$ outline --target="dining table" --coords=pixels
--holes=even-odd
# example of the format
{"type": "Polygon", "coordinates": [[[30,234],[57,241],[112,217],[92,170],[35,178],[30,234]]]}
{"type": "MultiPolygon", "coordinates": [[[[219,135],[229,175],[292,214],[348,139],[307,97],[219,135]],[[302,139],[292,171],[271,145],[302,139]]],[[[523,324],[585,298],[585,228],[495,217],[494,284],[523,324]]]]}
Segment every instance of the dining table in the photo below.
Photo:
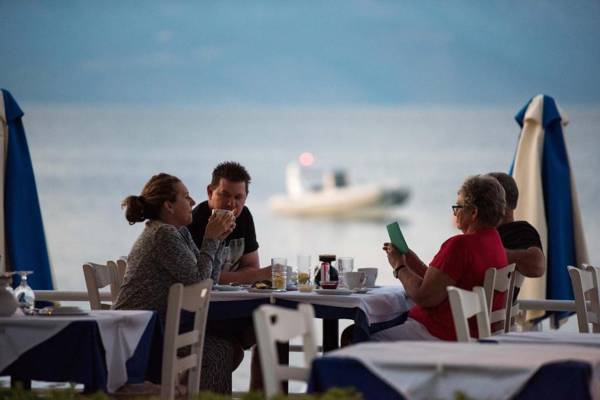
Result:
{"type": "Polygon", "coordinates": [[[312,364],[308,387],[310,393],[322,393],[333,387],[351,387],[360,392],[365,400],[386,398],[393,400],[434,398],[441,399],[470,398],[530,400],[543,398],[562,399],[598,399],[600,394],[600,381],[597,376],[600,371],[600,349],[584,346],[529,343],[463,343],[439,341],[399,341],[395,342],[362,343],[334,351],[315,359],[312,364]]]}
{"type": "Polygon", "coordinates": [[[112,310],[84,311],[39,315],[25,315],[21,313],[8,317],[0,317],[0,376],[11,376],[11,384],[21,382],[26,388],[31,386],[31,379],[50,382],[72,382],[84,384],[84,393],[92,393],[97,391],[114,392],[126,383],[142,383],[151,372],[147,367],[152,364],[160,366],[160,361],[151,358],[161,356],[150,350],[160,345],[161,335],[156,313],[149,311],[120,311],[112,310]]]}
{"type": "Polygon", "coordinates": [[[407,312],[412,305],[411,301],[407,299],[404,289],[401,285],[392,285],[369,288],[361,293],[350,291],[328,291],[314,290],[310,292],[301,292],[296,290],[278,291],[266,291],[244,289],[236,290],[229,289],[225,291],[213,290],[211,296],[208,320],[219,320],[244,317],[251,317],[254,310],[262,304],[272,304],[290,308],[296,308],[298,303],[311,304],[314,308],[316,318],[322,319],[323,329],[323,351],[330,351],[339,348],[339,320],[346,319],[354,322],[353,331],[353,340],[357,342],[366,341],[373,332],[403,323],[407,316],[407,312]]]}

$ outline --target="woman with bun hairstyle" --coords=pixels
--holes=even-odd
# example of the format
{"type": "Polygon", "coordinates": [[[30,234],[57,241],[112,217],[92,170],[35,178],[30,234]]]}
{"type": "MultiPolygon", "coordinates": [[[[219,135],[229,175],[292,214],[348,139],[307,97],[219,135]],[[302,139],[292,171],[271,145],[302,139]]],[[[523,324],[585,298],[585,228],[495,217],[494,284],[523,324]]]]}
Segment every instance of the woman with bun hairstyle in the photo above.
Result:
{"type": "MultiPolygon", "coordinates": [[[[114,309],[136,309],[153,310],[158,313],[161,323],[165,323],[169,288],[173,283],[191,284],[210,278],[218,282],[222,262],[224,245],[223,239],[227,237],[235,227],[235,217],[229,213],[211,216],[206,228],[201,248],[198,249],[186,227],[192,220],[192,208],[195,203],[184,184],[175,176],[162,173],[151,177],[139,196],[129,196],[123,200],[122,206],[125,210],[125,216],[130,224],[146,221],[145,228],[134,244],[128,256],[128,266],[114,309]]],[[[239,343],[228,339],[207,334],[205,338],[200,389],[223,393],[231,393],[231,374],[239,364],[243,356],[243,351],[239,343]]]]}

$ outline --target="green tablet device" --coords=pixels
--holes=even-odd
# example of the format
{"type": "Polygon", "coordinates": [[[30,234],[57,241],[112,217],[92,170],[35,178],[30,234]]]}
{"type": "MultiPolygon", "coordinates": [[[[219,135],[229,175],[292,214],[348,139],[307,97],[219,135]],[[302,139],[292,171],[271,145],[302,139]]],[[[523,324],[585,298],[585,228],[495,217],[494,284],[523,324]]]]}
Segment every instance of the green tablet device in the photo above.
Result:
{"type": "Polygon", "coordinates": [[[399,226],[398,221],[387,225],[387,229],[391,242],[398,251],[403,254],[408,253],[409,249],[399,226]]]}

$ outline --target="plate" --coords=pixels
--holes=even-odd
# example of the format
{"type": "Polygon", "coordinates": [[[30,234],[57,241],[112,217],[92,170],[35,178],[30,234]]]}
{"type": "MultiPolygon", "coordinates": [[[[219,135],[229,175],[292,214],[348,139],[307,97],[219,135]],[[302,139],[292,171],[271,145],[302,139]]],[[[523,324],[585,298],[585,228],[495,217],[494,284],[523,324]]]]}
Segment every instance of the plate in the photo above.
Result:
{"type": "Polygon", "coordinates": [[[239,286],[223,285],[214,285],[213,288],[214,290],[219,291],[239,291],[243,290],[243,288],[239,286]]]}
{"type": "Polygon", "coordinates": [[[77,316],[88,315],[88,312],[83,310],[78,307],[64,306],[66,307],[48,307],[44,308],[39,311],[38,315],[43,316],[77,316]]]}
{"type": "Polygon", "coordinates": [[[360,294],[364,294],[369,293],[371,288],[358,288],[356,289],[352,289],[353,293],[360,294]]]}
{"type": "Polygon", "coordinates": [[[285,290],[281,289],[275,289],[269,288],[261,289],[253,287],[249,288],[248,287],[248,292],[255,293],[264,293],[281,292],[285,292],[285,290]]]}
{"type": "Polygon", "coordinates": [[[328,295],[350,295],[353,293],[352,290],[346,289],[315,289],[315,292],[319,294],[328,295]]]}

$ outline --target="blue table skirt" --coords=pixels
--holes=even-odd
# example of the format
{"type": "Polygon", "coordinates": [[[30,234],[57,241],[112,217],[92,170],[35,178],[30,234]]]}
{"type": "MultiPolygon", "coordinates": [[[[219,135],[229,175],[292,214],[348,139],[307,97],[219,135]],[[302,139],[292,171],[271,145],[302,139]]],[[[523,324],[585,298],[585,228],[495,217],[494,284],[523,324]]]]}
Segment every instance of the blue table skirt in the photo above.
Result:
{"type": "MultiPolygon", "coordinates": [[[[402,395],[367,369],[360,361],[348,358],[326,357],[314,360],[312,367],[308,388],[308,393],[322,393],[333,387],[343,388],[352,387],[361,392],[365,400],[405,400],[402,395]]],[[[548,364],[539,369],[515,398],[519,400],[536,400],[541,399],[566,400],[579,399],[583,400],[592,399],[589,389],[593,371],[588,363],[570,361],[548,364]]]]}
{"type": "MultiPolygon", "coordinates": [[[[354,321],[353,334],[353,343],[368,341],[371,334],[390,327],[402,324],[407,320],[408,312],[388,321],[369,325],[366,314],[359,308],[350,308],[312,304],[315,312],[315,317],[325,319],[348,319],[354,321]]],[[[276,299],[276,305],[288,308],[297,308],[298,302],[286,300],[276,299]]]]}
{"type": "MultiPolygon", "coordinates": [[[[0,375],[9,375],[13,380],[22,381],[38,380],[52,382],[74,382],[84,384],[84,393],[91,393],[101,390],[106,392],[107,376],[107,370],[104,349],[98,326],[94,321],[77,321],[71,323],[54,336],[24,353],[14,362],[2,371],[0,375]]],[[[153,350],[162,336],[155,314],[149,322],[131,359],[127,361],[126,365],[130,383],[142,382],[146,379],[156,380],[156,376],[152,376],[153,371],[147,371],[147,366],[151,364],[151,359],[158,356],[153,350]]]]}
{"type": "Polygon", "coordinates": [[[208,320],[222,320],[239,318],[252,317],[252,314],[255,309],[264,304],[269,304],[269,298],[233,301],[211,301],[209,307],[208,320]]]}

